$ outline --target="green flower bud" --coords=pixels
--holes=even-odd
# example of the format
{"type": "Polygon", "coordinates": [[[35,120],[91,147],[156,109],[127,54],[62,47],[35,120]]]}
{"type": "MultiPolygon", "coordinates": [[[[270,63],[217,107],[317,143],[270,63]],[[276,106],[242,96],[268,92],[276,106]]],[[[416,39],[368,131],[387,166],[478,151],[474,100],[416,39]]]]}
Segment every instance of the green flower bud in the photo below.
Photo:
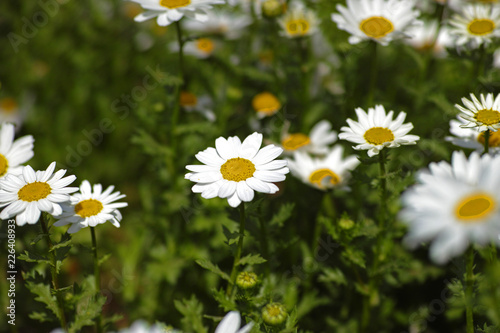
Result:
{"type": "Polygon", "coordinates": [[[269,303],[263,308],[262,313],[262,317],[265,323],[269,324],[270,325],[279,325],[283,323],[286,319],[288,315],[288,314],[283,304],[277,303],[269,303]]]}
{"type": "Polygon", "coordinates": [[[240,272],[237,277],[236,282],[236,284],[239,288],[244,289],[248,289],[253,287],[257,284],[258,280],[258,278],[256,274],[252,272],[240,272]]]}
{"type": "Polygon", "coordinates": [[[275,17],[281,15],[284,11],[284,4],[279,0],[266,0],[266,1],[262,3],[262,11],[264,16],[269,17],[275,17]]]}

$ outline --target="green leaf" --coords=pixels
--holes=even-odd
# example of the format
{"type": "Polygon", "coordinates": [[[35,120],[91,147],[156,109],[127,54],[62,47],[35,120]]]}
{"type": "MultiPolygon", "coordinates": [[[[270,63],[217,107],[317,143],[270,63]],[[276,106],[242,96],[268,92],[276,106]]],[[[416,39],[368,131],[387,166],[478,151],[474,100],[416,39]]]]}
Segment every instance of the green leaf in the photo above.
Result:
{"type": "Polygon", "coordinates": [[[364,254],[361,250],[357,250],[350,248],[346,248],[342,253],[342,257],[355,264],[363,268],[366,268],[364,254]]]}
{"type": "Polygon", "coordinates": [[[50,286],[46,284],[40,283],[34,283],[29,280],[26,284],[26,286],[32,293],[36,295],[35,300],[45,304],[48,309],[52,311],[56,316],[56,317],[60,318],[56,297],[52,295],[50,286]]]}
{"type": "Polygon", "coordinates": [[[98,265],[100,266],[111,257],[111,254],[107,254],[105,255],[98,260],[98,265]]]}
{"type": "Polygon", "coordinates": [[[61,248],[71,246],[72,244],[72,240],[70,239],[63,242],[57,243],[59,244],[54,245],[50,251],[54,251],[61,248]]]}
{"type": "Polygon", "coordinates": [[[261,257],[260,254],[250,254],[243,257],[238,261],[237,265],[254,265],[263,263],[267,261],[267,260],[261,257]]]}
{"type": "Polygon", "coordinates": [[[177,300],[173,301],[176,308],[184,317],[181,321],[183,325],[183,330],[189,332],[203,333],[207,333],[207,329],[203,325],[202,321],[203,315],[203,306],[193,294],[190,299],[184,299],[181,301],[177,300]]]}
{"type": "Polygon", "coordinates": [[[29,318],[35,320],[39,322],[45,322],[52,321],[52,319],[48,317],[48,315],[44,312],[31,312],[33,313],[29,314],[29,318]]]}
{"type": "Polygon", "coordinates": [[[72,322],[69,328],[69,333],[75,332],[75,333],[80,331],[82,327],[87,326],[91,326],[95,324],[95,320],[102,312],[102,308],[106,301],[106,297],[101,295],[96,296],[88,296],[83,298],[78,301],[76,308],[76,313],[74,322],[72,322]]]}
{"type": "Polygon", "coordinates": [[[271,220],[269,224],[272,226],[275,226],[282,227],[287,220],[291,217],[293,210],[295,206],[295,203],[286,203],[282,205],[277,213],[275,213],[271,220]]]}
{"type": "Polygon", "coordinates": [[[319,276],[318,280],[325,283],[334,283],[340,285],[347,285],[347,281],[344,274],[343,273],[339,268],[326,268],[322,271],[324,273],[319,276]]]}
{"type": "Polygon", "coordinates": [[[219,307],[222,307],[226,312],[232,310],[237,309],[235,302],[231,299],[232,298],[227,296],[225,290],[221,289],[220,290],[214,289],[213,291],[213,295],[215,299],[219,304],[219,307]]]}
{"type": "Polygon", "coordinates": [[[19,255],[17,258],[17,259],[29,262],[43,263],[51,265],[51,261],[44,256],[34,253],[26,251],[24,253],[19,255]]]}
{"type": "Polygon", "coordinates": [[[199,259],[195,261],[197,262],[196,263],[202,267],[216,274],[222,278],[227,281],[231,281],[229,275],[222,271],[217,265],[213,264],[210,260],[206,259],[199,259]]]}

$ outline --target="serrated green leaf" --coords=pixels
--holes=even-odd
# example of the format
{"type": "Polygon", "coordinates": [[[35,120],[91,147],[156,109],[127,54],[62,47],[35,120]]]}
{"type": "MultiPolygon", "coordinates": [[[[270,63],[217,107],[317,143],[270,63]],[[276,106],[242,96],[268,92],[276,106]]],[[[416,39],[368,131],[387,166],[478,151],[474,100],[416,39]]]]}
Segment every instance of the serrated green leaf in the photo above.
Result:
{"type": "Polygon", "coordinates": [[[50,250],[50,251],[54,251],[61,248],[71,246],[72,244],[72,240],[70,239],[67,240],[54,245],[50,250]]]}
{"type": "Polygon", "coordinates": [[[34,246],[35,245],[43,238],[44,238],[45,234],[39,234],[30,242],[30,246],[34,246]]]}
{"type": "Polygon", "coordinates": [[[91,326],[95,324],[95,319],[102,313],[102,308],[106,301],[106,297],[100,295],[95,296],[88,296],[81,299],[78,301],[76,308],[75,320],[71,324],[69,327],[69,332],[71,333],[80,331],[82,327],[87,326],[91,326]]]}
{"type": "Polygon", "coordinates": [[[50,318],[49,317],[45,312],[31,312],[33,313],[29,314],[29,318],[35,320],[39,322],[46,322],[54,320],[50,318]]]}
{"type": "Polygon", "coordinates": [[[270,222],[268,223],[272,226],[275,226],[282,227],[284,223],[287,220],[291,217],[293,210],[295,206],[295,203],[284,203],[280,208],[278,212],[274,214],[270,222]]]}
{"type": "Polygon", "coordinates": [[[47,264],[52,265],[50,260],[44,256],[34,253],[26,251],[24,253],[19,255],[17,258],[17,259],[22,260],[28,262],[32,262],[43,263],[47,264]]]}
{"type": "Polygon", "coordinates": [[[197,262],[196,263],[202,267],[216,274],[220,277],[227,281],[231,281],[229,275],[222,271],[217,265],[213,264],[210,260],[206,259],[199,259],[195,261],[197,262]]]}
{"type": "Polygon", "coordinates": [[[323,272],[324,273],[319,276],[318,280],[325,283],[334,283],[340,285],[347,285],[347,281],[344,274],[343,273],[339,268],[325,268],[324,270],[323,268],[323,272]]]}
{"type": "Polygon", "coordinates": [[[267,261],[267,260],[261,257],[260,254],[250,254],[243,257],[238,261],[237,265],[254,265],[263,263],[267,261]]]}
{"type": "Polygon", "coordinates": [[[225,290],[221,289],[220,290],[214,289],[213,291],[213,295],[215,299],[219,304],[219,307],[222,307],[226,312],[232,310],[237,309],[237,307],[235,303],[231,298],[227,296],[225,290]]]}
{"type": "Polygon", "coordinates": [[[58,307],[56,297],[52,295],[50,286],[46,284],[40,283],[34,283],[29,280],[26,284],[26,286],[32,293],[36,295],[35,300],[45,304],[48,309],[52,311],[52,312],[56,317],[60,318],[59,310],[58,307]]]}
{"type": "Polygon", "coordinates": [[[184,317],[181,321],[183,325],[183,330],[189,332],[203,333],[207,333],[207,329],[203,325],[202,321],[203,315],[203,306],[193,294],[190,299],[184,299],[181,301],[177,300],[173,301],[176,308],[184,317]]]}
{"type": "Polygon", "coordinates": [[[346,248],[342,253],[342,257],[355,264],[363,268],[366,268],[364,254],[361,250],[351,249],[353,248],[346,248]]]}

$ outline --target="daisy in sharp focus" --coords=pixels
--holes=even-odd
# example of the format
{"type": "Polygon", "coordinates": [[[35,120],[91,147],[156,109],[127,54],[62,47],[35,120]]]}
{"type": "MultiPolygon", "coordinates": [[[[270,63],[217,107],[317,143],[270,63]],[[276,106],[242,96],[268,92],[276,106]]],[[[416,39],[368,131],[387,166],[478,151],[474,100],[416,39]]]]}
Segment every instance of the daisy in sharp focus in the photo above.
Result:
{"type": "Polygon", "coordinates": [[[482,132],[487,130],[496,131],[500,128],[500,94],[495,97],[492,93],[488,93],[486,97],[481,93],[479,101],[474,94],[470,93],[471,100],[462,97],[462,102],[465,107],[456,104],[455,107],[461,112],[460,116],[467,121],[467,125],[462,125],[462,127],[475,128],[482,132]]]}
{"type": "Polygon", "coordinates": [[[302,6],[296,6],[285,13],[282,18],[276,20],[282,29],[281,35],[290,38],[295,38],[300,37],[309,36],[315,33],[318,29],[319,21],[315,13],[311,10],[307,9],[302,6]]]}
{"type": "Polygon", "coordinates": [[[371,157],[378,154],[384,147],[391,148],[399,147],[401,145],[411,145],[416,143],[420,138],[417,136],[408,134],[413,127],[411,123],[402,124],[406,117],[406,112],[400,112],[395,120],[393,120],[393,111],[389,111],[386,116],[385,108],[381,105],[376,105],[375,108],[369,108],[367,113],[361,108],[354,109],[358,117],[358,122],[348,119],[347,120],[349,127],[342,127],[341,132],[338,138],[359,144],[352,147],[357,150],[368,150],[368,156],[371,157]]]}
{"type": "Polygon", "coordinates": [[[240,315],[238,311],[229,311],[225,316],[218,325],[214,333],[249,333],[252,328],[254,324],[251,322],[246,325],[240,329],[241,321],[240,315]]]}
{"type": "Polygon", "coordinates": [[[80,186],[80,193],[73,194],[70,198],[68,203],[63,206],[63,211],[58,221],[54,223],[54,226],[63,226],[71,223],[68,233],[74,233],[85,227],[94,227],[109,221],[116,227],[120,227],[120,223],[122,216],[118,209],[129,205],[124,202],[114,202],[125,197],[125,195],[118,192],[113,192],[115,186],[110,186],[103,192],[101,184],[95,184],[92,188],[90,183],[85,179],[80,186]]]}
{"type": "Polygon", "coordinates": [[[227,198],[230,206],[237,207],[242,201],[248,202],[254,199],[254,191],[266,193],[275,193],[280,189],[273,183],[285,180],[285,174],[289,173],[286,160],[275,160],[284,150],[271,144],[261,149],[262,139],[262,134],[253,133],[242,142],[237,136],[227,138],[219,137],[215,143],[216,148],[210,147],[194,156],[205,165],[189,165],[185,167],[192,172],[186,174],[185,178],[197,183],[192,187],[193,193],[200,193],[203,198],[208,199],[216,197],[227,198]]]}
{"type": "Polygon", "coordinates": [[[415,4],[415,0],[347,0],[347,7],[337,5],[337,9],[341,14],[332,14],[331,18],[336,23],[339,29],[344,30],[351,34],[349,38],[349,43],[356,44],[364,40],[372,40],[383,45],[388,45],[392,40],[409,37],[407,30],[411,27],[422,23],[416,19],[419,15],[419,11],[414,9],[415,4]]]}
{"type": "Polygon", "coordinates": [[[225,0],[129,0],[139,4],[147,11],[136,16],[134,20],[138,22],[142,22],[150,19],[156,17],[158,25],[162,26],[166,26],[174,22],[178,21],[185,16],[205,23],[208,19],[207,10],[216,4],[224,4],[225,0]]]}
{"type": "Polygon", "coordinates": [[[337,133],[332,130],[332,126],[330,122],[326,120],[322,120],[315,125],[311,130],[309,136],[302,133],[286,133],[282,134],[281,145],[284,148],[285,152],[291,154],[296,151],[303,151],[319,155],[325,155],[329,150],[329,145],[333,143],[337,140],[337,133]]]}
{"type": "Polygon", "coordinates": [[[498,38],[500,35],[500,6],[493,6],[477,4],[478,5],[468,5],[464,6],[460,14],[455,14],[449,22],[451,26],[450,30],[450,34],[455,37],[455,43],[458,47],[468,43],[471,47],[476,48],[483,44],[487,45],[491,43],[493,38],[498,38]]]}
{"type": "Polygon", "coordinates": [[[304,183],[321,190],[325,191],[329,189],[345,186],[346,182],[350,175],[350,171],[357,167],[360,163],[356,156],[349,156],[343,159],[343,147],[339,145],[335,145],[331,151],[323,158],[312,158],[307,153],[301,152],[295,152],[293,160],[288,158],[288,166],[292,174],[303,181],[304,183]]]}
{"type": "Polygon", "coordinates": [[[0,179],[4,178],[7,174],[18,175],[20,174],[23,167],[21,164],[25,163],[34,156],[33,147],[34,138],[30,135],[24,136],[15,140],[14,139],[15,128],[13,124],[7,123],[2,123],[0,130],[0,179]]]}
{"type": "MultiPolygon", "coordinates": [[[[483,152],[485,140],[484,136],[485,132],[479,132],[477,128],[467,128],[462,126],[467,125],[468,121],[459,116],[457,118],[450,121],[450,132],[454,135],[445,137],[445,140],[450,142],[455,145],[464,148],[474,149],[478,152],[483,152]]],[[[491,132],[489,138],[489,153],[494,154],[500,152],[500,130],[495,132],[491,132]]]]}
{"type": "Polygon", "coordinates": [[[69,194],[78,190],[78,187],[66,187],[76,179],[76,176],[72,175],[62,178],[67,170],[60,170],[53,174],[57,162],[52,162],[48,167],[46,171],[34,171],[31,166],[27,166],[23,167],[20,175],[16,175],[8,174],[4,179],[0,179],[0,207],[5,207],[0,214],[0,219],[6,219],[16,216],[16,222],[19,227],[25,224],[35,224],[39,219],[42,211],[47,212],[55,217],[62,213],[62,208],[60,204],[69,200],[69,194]]]}
{"type": "Polygon", "coordinates": [[[430,256],[434,262],[442,264],[463,253],[471,243],[481,245],[493,244],[500,245],[500,175],[498,171],[500,167],[500,157],[492,157],[488,155],[480,156],[477,152],[473,152],[468,160],[463,152],[453,152],[451,165],[446,162],[433,163],[429,164],[429,171],[420,171],[417,176],[418,184],[412,187],[402,195],[403,209],[400,214],[400,218],[409,226],[409,231],[404,241],[411,247],[415,247],[424,242],[431,241],[430,256]]]}

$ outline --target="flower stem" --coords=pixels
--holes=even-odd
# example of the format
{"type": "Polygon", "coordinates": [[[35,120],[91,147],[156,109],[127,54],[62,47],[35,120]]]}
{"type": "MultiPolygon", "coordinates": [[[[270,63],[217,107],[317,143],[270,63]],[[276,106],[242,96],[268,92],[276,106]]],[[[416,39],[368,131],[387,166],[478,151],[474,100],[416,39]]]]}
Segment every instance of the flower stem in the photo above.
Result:
{"type": "Polygon", "coordinates": [[[474,333],[473,314],[473,299],[474,277],[473,269],[474,263],[474,251],[471,245],[466,254],[466,270],[465,283],[466,287],[465,292],[466,319],[466,333],[474,333]]]}
{"type": "MultiPolygon", "coordinates": [[[[97,250],[97,244],[95,232],[95,228],[94,227],[90,227],[91,236],[92,242],[92,250],[94,262],[94,275],[95,281],[96,295],[99,295],[101,291],[100,282],[100,273],[98,257],[97,250]]],[[[97,333],[101,333],[102,331],[102,314],[100,313],[98,317],[96,319],[96,331],[97,333]]]]}
{"type": "Polygon", "coordinates": [[[46,238],[49,250],[49,254],[51,262],[50,266],[51,272],[52,286],[55,292],[56,297],[58,306],[59,314],[59,318],[62,328],[67,332],[67,324],[64,311],[64,303],[60,293],[59,292],[59,285],[57,275],[57,260],[55,254],[53,250],[53,244],[51,240],[46,220],[45,216],[42,212],[41,217],[41,224],[42,230],[46,238]]]}
{"type": "Polygon", "coordinates": [[[227,288],[226,293],[227,296],[231,296],[233,288],[236,281],[237,273],[237,266],[240,260],[241,255],[243,246],[244,235],[246,218],[245,213],[245,207],[243,201],[240,205],[240,220],[239,239],[237,248],[230,277],[230,281],[227,288]]]}
{"type": "Polygon", "coordinates": [[[489,129],[488,128],[484,134],[484,150],[483,154],[488,154],[489,152],[489,145],[490,133],[491,133],[489,129]]]}
{"type": "Polygon", "coordinates": [[[176,100],[174,108],[171,119],[171,124],[170,139],[172,151],[172,156],[175,156],[177,142],[175,132],[177,125],[181,106],[180,103],[181,92],[185,84],[184,71],[183,49],[184,43],[182,37],[182,31],[180,21],[176,21],[175,23],[177,34],[178,45],[179,49],[178,53],[179,59],[179,75],[181,82],[177,89],[176,96],[176,100]]]}
{"type": "Polygon", "coordinates": [[[267,261],[265,263],[265,273],[266,277],[268,277],[270,273],[269,251],[269,241],[266,222],[264,220],[260,215],[259,217],[259,221],[261,234],[261,238],[262,252],[264,257],[267,261]]]}
{"type": "Polygon", "coordinates": [[[373,105],[374,99],[375,87],[377,79],[378,70],[377,69],[378,62],[377,57],[378,53],[377,48],[377,42],[373,41],[370,41],[371,49],[371,56],[370,75],[369,88],[367,100],[367,107],[371,107],[373,105]]]}
{"type": "Polygon", "coordinates": [[[381,201],[380,208],[380,216],[379,227],[383,228],[385,224],[386,217],[387,211],[387,197],[386,174],[386,170],[385,165],[386,159],[385,150],[382,149],[379,154],[379,172],[380,184],[379,182],[380,190],[380,197],[381,201]]]}

